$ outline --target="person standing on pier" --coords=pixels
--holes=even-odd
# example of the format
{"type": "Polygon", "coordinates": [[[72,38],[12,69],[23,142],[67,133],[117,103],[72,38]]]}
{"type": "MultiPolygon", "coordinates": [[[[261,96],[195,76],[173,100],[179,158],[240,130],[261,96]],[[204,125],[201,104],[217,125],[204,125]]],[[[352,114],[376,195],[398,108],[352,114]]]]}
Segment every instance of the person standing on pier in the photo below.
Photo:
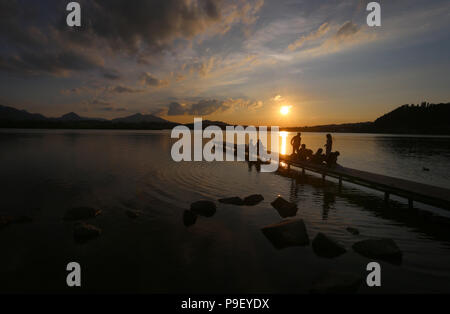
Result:
{"type": "Polygon", "coordinates": [[[327,134],[326,136],[327,140],[326,144],[324,145],[326,148],[326,154],[324,155],[329,156],[332,150],[332,144],[333,142],[331,134],[327,134]]]}
{"type": "Polygon", "coordinates": [[[290,140],[292,141],[290,142],[293,147],[293,154],[298,154],[300,149],[301,143],[301,134],[300,132],[290,140]]]}

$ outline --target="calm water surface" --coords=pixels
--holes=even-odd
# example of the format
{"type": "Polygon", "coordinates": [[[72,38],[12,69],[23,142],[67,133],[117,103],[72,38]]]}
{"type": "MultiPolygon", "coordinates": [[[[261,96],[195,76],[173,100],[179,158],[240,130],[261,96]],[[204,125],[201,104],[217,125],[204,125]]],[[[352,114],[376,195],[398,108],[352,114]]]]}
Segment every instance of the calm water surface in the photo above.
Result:
{"type": "MultiPolygon", "coordinates": [[[[0,231],[2,254],[0,261],[0,292],[20,291],[65,291],[65,266],[72,261],[78,261],[83,267],[83,291],[146,292],[264,292],[307,293],[313,282],[325,272],[341,271],[365,274],[365,267],[370,260],[353,252],[350,245],[359,240],[376,237],[392,237],[404,253],[401,266],[382,262],[382,287],[376,290],[362,287],[361,293],[436,292],[450,292],[450,225],[443,226],[424,214],[424,209],[445,215],[440,211],[418,204],[416,209],[410,211],[403,201],[394,199],[387,208],[381,193],[346,184],[340,192],[334,182],[323,183],[315,176],[298,177],[283,171],[276,173],[259,173],[245,163],[229,162],[206,162],[174,163],[170,156],[172,141],[167,131],[140,131],[0,130],[0,170],[1,176],[0,215],[27,215],[33,217],[33,223],[8,226],[0,231]],[[348,249],[347,253],[335,259],[318,258],[309,246],[276,250],[260,231],[261,227],[282,220],[270,204],[278,194],[298,204],[299,209],[297,216],[304,219],[311,239],[320,231],[336,238],[348,249]],[[186,228],[181,217],[192,201],[203,199],[213,200],[236,195],[243,196],[261,193],[266,200],[253,208],[219,204],[217,212],[212,218],[199,218],[194,226],[186,228]],[[65,211],[73,206],[92,206],[103,210],[102,215],[88,222],[103,229],[102,237],[82,245],[73,241],[73,223],[61,221],[65,211]],[[125,215],[126,209],[140,210],[143,214],[135,221],[125,215]],[[353,236],[344,229],[348,226],[359,228],[361,235],[353,236]]],[[[398,136],[358,134],[335,134],[334,149],[341,152],[340,164],[351,167],[449,188],[450,137],[398,136]]],[[[325,145],[325,134],[303,133],[303,143],[314,150],[325,145]]]]}

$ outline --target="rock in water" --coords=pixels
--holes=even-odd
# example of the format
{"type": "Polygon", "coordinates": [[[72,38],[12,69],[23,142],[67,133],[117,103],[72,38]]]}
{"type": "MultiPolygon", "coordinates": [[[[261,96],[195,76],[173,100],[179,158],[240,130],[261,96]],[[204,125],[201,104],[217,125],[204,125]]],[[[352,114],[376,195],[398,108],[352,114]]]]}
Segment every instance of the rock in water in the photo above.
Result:
{"type": "Polygon", "coordinates": [[[10,217],[4,216],[0,216],[0,228],[1,228],[8,226],[11,222],[12,224],[12,218],[10,217]]]}
{"type": "Polygon", "coordinates": [[[265,199],[264,198],[262,195],[258,194],[254,194],[249,196],[244,199],[244,205],[248,206],[252,206],[256,205],[265,199]]]}
{"type": "Polygon", "coordinates": [[[373,258],[387,261],[396,264],[400,264],[402,260],[402,253],[396,244],[392,239],[367,239],[353,244],[352,248],[358,253],[364,256],[369,258],[373,258]]]}
{"type": "Polygon", "coordinates": [[[244,200],[243,200],[239,197],[232,197],[228,198],[224,198],[217,200],[221,203],[225,204],[240,205],[244,205],[244,200]]]}
{"type": "Polygon", "coordinates": [[[101,229],[98,228],[92,225],[91,225],[84,223],[79,223],[75,225],[74,234],[74,238],[76,242],[80,243],[84,243],[101,235],[101,229]]]}
{"type": "Polygon", "coordinates": [[[198,215],[206,217],[211,217],[215,214],[216,210],[216,206],[214,202],[209,201],[205,200],[203,200],[192,203],[190,207],[191,211],[198,215]]]}
{"type": "Polygon", "coordinates": [[[183,222],[186,227],[188,227],[195,224],[197,219],[197,215],[193,212],[189,210],[185,210],[183,214],[183,222]]]}
{"type": "Polygon", "coordinates": [[[140,215],[141,214],[137,211],[135,210],[126,210],[126,212],[125,212],[128,217],[132,219],[135,219],[139,217],[140,215]]]}
{"type": "Polygon", "coordinates": [[[11,224],[16,224],[29,223],[33,221],[31,217],[25,216],[14,217],[4,216],[0,216],[0,228],[6,227],[7,226],[11,224]]]}
{"type": "Polygon", "coordinates": [[[354,235],[359,235],[360,233],[358,229],[356,228],[351,227],[347,227],[346,230],[350,233],[354,235]]]}
{"type": "Polygon", "coordinates": [[[289,219],[291,220],[286,220],[279,223],[266,226],[262,228],[262,232],[269,240],[274,246],[275,248],[280,249],[293,246],[302,246],[309,245],[309,239],[305,225],[303,219],[289,219]]]}
{"type": "Polygon", "coordinates": [[[87,207],[75,207],[77,208],[72,208],[67,211],[64,216],[64,220],[71,221],[76,220],[80,220],[93,218],[100,214],[102,210],[97,210],[93,208],[87,207]]]}
{"type": "Polygon", "coordinates": [[[355,293],[359,288],[362,282],[362,278],[357,275],[349,273],[339,273],[331,272],[323,275],[319,280],[315,282],[310,292],[313,293],[319,293],[323,294],[330,293],[355,293]]]}
{"type": "Polygon", "coordinates": [[[345,253],[347,250],[333,239],[322,233],[318,233],[312,242],[312,246],[314,251],[318,256],[322,257],[331,258],[339,256],[345,253]]]}
{"type": "Polygon", "coordinates": [[[271,204],[278,212],[282,218],[292,217],[296,215],[298,208],[297,210],[297,205],[289,202],[282,198],[283,197],[279,197],[275,200],[271,204]]]}
{"type": "Polygon", "coordinates": [[[12,219],[12,223],[19,224],[30,223],[34,220],[31,217],[27,216],[18,216],[20,217],[16,217],[12,219]]]}

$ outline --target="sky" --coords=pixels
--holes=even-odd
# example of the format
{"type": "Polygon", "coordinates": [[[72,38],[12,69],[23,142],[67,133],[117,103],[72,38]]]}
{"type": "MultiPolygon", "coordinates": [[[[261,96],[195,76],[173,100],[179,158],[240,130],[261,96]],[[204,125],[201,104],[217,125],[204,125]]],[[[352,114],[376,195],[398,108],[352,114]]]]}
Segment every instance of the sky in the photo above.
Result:
{"type": "Polygon", "coordinates": [[[0,0],[0,104],[56,117],[71,111],[89,117],[115,118],[140,113],[157,115],[168,120],[184,123],[192,122],[194,117],[245,125],[300,126],[371,121],[401,105],[424,102],[450,102],[450,1],[399,0],[381,1],[381,27],[369,27],[366,22],[368,1],[356,0],[326,1],[314,0],[139,0],[93,0],[79,1],[82,10],[81,27],[69,27],[66,23],[68,1],[0,0]],[[290,108],[287,115],[279,114],[282,107],[290,108]]]}

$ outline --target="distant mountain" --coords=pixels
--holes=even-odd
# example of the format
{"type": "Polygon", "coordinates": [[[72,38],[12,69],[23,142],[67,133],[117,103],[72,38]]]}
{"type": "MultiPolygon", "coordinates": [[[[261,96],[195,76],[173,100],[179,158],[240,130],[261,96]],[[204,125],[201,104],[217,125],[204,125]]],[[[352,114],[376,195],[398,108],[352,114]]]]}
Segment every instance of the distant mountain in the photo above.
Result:
{"type": "Polygon", "coordinates": [[[59,118],[57,118],[57,120],[66,121],[80,121],[85,119],[81,117],[75,113],[74,112],[70,112],[70,113],[64,115],[59,118]]]}
{"type": "MultiPolygon", "coordinates": [[[[419,105],[403,105],[371,122],[367,122],[300,127],[280,128],[282,130],[300,132],[338,132],[361,133],[390,133],[413,134],[450,134],[450,103],[431,104],[424,102],[419,105]]],[[[170,129],[179,124],[171,122],[151,114],[136,114],[126,117],[110,120],[82,117],[73,112],[64,115],[59,118],[48,118],[40,114],[33,114],[26,111],[0,105],[0,128],[56,128],[81,129],[170,129]]],[[[203,128],[213,125],[223,128],[231,124],[219,121],[202,120],[203,128]]],[[[192,129],[194,124],[190,123],[185,125],[192,129]]]]}
{"type": "Polygon", "coordinates": [[[40,114],[33,114],[28,112],[24,110],[20,110],[10,107],[0,105],[0,120],[18,121],[22,121],[33,120],[33,121],[40,120],[45,120],[48,119],[44,116],[40,114]]]}
{"type": "Polygon", "coordinates": [[[166,120],[151,114],[143,115],[145,114],[138,113],[136,114],[122,118],[117,118],[112,120],[113,123],[168,123],[170,122],[166,120]]]}
{"type": "Polygon", "coordinates": [[[107,121],[106,119],[98,118],[92,118],[82,117],[77,114],[73,112],[70,112],[58,118],[56,118],[56,120],[63,121],[107,121]]]}

